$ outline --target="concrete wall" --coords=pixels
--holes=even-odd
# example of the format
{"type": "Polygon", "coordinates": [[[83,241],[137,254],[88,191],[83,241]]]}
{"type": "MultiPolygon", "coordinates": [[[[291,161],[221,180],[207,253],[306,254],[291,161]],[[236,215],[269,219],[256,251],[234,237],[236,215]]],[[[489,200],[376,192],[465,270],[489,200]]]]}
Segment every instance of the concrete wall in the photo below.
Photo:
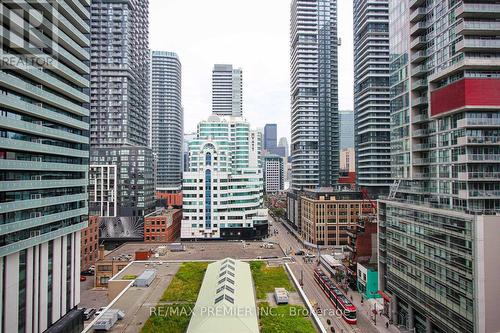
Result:
{"type": "Polygon", "coordinates": [[[500,216],[477,216],[476,223],[475,264],[476,277],[475,284],[476,296],[475,305],[476,321],[476,332],[500,332],[500,316],[498,315],[500,306],[500,287],[498,283],[500,280],[500,265],[498,260],[500,253],[500,216]]]}

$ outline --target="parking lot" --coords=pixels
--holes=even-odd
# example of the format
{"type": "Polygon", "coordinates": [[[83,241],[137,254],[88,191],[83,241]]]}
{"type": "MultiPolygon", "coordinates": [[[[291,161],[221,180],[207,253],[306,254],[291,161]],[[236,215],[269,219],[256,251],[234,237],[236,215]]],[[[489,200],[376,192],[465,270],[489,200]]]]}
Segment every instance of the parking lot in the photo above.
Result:
{"type": "Polygon", "coordinates": [[[77,306],[80,308],[94,308],[99,309],[97,308],[105,306],[109,303],[107,295],[107,291],[104,289],[93,289],[94,281],[94,276],[86,276],[86,281],[80,282],[80,304],[77,306]]]}

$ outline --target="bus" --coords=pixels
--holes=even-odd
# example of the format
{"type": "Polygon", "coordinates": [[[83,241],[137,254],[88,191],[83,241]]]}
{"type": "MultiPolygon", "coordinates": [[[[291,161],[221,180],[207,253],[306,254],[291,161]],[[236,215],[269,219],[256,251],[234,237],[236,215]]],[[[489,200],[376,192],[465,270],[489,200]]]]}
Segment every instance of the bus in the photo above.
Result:
{"type": "Polygon", "coordinates": [[[331,280],[320,268],[314,268],[314,277],[316,281],[319,285],[325,294],[336,308],[337,310],[341,311],[342,318],[349,324],[353,325],[357,323],[356,314],[356,308],[348,298],[344,294],[331,280]]]}

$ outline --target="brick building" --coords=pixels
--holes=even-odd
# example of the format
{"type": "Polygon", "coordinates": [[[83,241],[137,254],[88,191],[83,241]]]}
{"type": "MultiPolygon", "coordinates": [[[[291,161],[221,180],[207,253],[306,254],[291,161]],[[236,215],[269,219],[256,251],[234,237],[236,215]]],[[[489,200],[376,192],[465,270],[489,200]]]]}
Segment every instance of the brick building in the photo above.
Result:
{"type": "Polygon", "coordinates": [[[145,217],[144,226],[144,242],[168,242],[175,241],[180,235],[180,230],[182,218],[182,209],[162,209],[150,214],[145,217]]]}
{"type": "Polygon", "coordinates": [[[335,188],[306,189],[303,193],[300,199],[301,207],[300,213],[301,219],[301,233],[304,240],[310,243],[318,245],[331,245],[335,246],[348,245],[348,233],[356,230],[360,215],[374,214],[373,208],[370,203],[363,199],[361,192],[349,189],[335,188]]]}
{"type": "Polygon", "coordinates": [[[98,257],[98,246],[99,224],[99,216],[89,216],[88,223],[88,227],[81,230],[81,270],[87,269],[94,264],[98,257]]]}

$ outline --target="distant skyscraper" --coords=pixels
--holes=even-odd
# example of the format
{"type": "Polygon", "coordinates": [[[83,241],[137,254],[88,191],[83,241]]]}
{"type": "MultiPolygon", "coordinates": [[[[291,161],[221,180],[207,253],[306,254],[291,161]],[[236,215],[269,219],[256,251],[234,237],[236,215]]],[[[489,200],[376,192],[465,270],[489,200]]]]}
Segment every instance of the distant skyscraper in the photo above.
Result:
{"type": "Polygon", "coordinates": [[[83,330],[83,319],[76,307],[80,302],[80,267],[81,229],[87,226],[87,195],[89,152],[89,60],[90,34],[88,1],[61,1],[54,1],[1,1],[0,7],[2,26],[0,84],[0,322],[0,332],[45,332],[57,322],[59,332],[79,331],[83,330]]]}
{"type": "Polygon", "coordinates": [[[217,115],[242,116],[243,98],[243,85],[242,70],[239,68],[234,70],[232,65],[228,64],[215,64],[212,73],[212,112],[217,115]]]}
{"type": "Polygon", "coordinates": [[[292,103],[291,126],[292,130],[291,151],[293,157],[292,164],[292,189],[297,190],[322,186],[331,186],[337,182],[339,174],[339,132],[337,64],[337,0],[293,0],[291,4],[291,97],[292,103]]]}
{"type": "Polygon", "coordinates": [[[380,293],[384,296],[386,312],[394,324],[414,332],[480,333],[487,332],[500,332],[498,285],[500,270],[498,266],[500,218],[500,50],[499,26],[500,3],[490,1],[411,1],[389,0],[389,18],[391,70],[391,172],[396,180],[387,198],[378,201],[379,228],[378,235],[380,293]]]}
{"type": "Polygon", "coordinates": [[[213,115],[198,124],[197,137],[189,142],[189,151],[190,157],[188,171],[183,173],[183,218],[180,238],[187,239],[205,238],[210,239],[246,239],[263,237],[267,232],[267,209],[260,209],[263,201],[263,183],[262,166],[260,162],[261,138],[258,132],[250,129],[250,125],[243,118],[227,117],[221,117],[213,115]]]}
{"type": "Polygon", "coordinates": [[[266,124],[264,128],[264,133],[263,137],[264,137],[263,141],[264,143],[263,147],[265,151],[269,154],[277,155],[283,157],[285,157],[285,149],[282,147],[278,147],[277,144],[277,125],[275,124],[266,124]]]}
{"type": "MultiPolygon", "coordinates": [[[[150,73],[150,54],[148,42],[149,33],[148,28],[149,2],[145,0],[96,0],[91,3],[91,132],[90,206],[91,214],[113,213],[107,217],[124,217],[123,221],[136,225],[141,223],[143,215],[149,213],[154,207],[154,179],[152,174],[154,168],[152,151],[149,147],[150,73]],[[95,193],[101,189],[94,184],[101,183],[106,184],[111,173],[99,173],[103,170],[116,170],[116,188],[109,193],[95,193]],[[116,209],[110,211],[104,197],[116,201],[116,209]]],[[[122,225],[123,230],[129,226],[122,225]]]]}
{"type": "Polygon", "coordinates": [[[339,111],[340,119],[340,149],[354,148],[354,113],[351,111],[339,111]]]}
{"type": "Polygon", "coordinates": [[[177,55],[171,52],[153,51],[152,54],[152,148],[157,157],[156,180],[156,191],[176,189],[180,189],[182,181],[183,147],[183,111],[181,103],[181,64],[177,55]]]}
{"type": "Polygon", "coordinates": [[[275,124],[266,124],[264,128],[264,149],[274,148],[277,147],[277,125],[275,124]]]}
{"type": "Polygon", "coordinates": [[[357,162],[357,183],[368,190],[374,198],[381,194],[387,194],[391,183],[390,166],[390,112],[389,79],[389,12],[388,7],[389,0],[354,0],[354,86],[355,150],[357,162]]]}
{"type": "Polygon", "coordinates": [[[278,147],[282,147],[285,148],[285,157],[288,157],[289,155],[289,148],[288,141],[286,137],[281,137],[279,140],[278,147]]]}

